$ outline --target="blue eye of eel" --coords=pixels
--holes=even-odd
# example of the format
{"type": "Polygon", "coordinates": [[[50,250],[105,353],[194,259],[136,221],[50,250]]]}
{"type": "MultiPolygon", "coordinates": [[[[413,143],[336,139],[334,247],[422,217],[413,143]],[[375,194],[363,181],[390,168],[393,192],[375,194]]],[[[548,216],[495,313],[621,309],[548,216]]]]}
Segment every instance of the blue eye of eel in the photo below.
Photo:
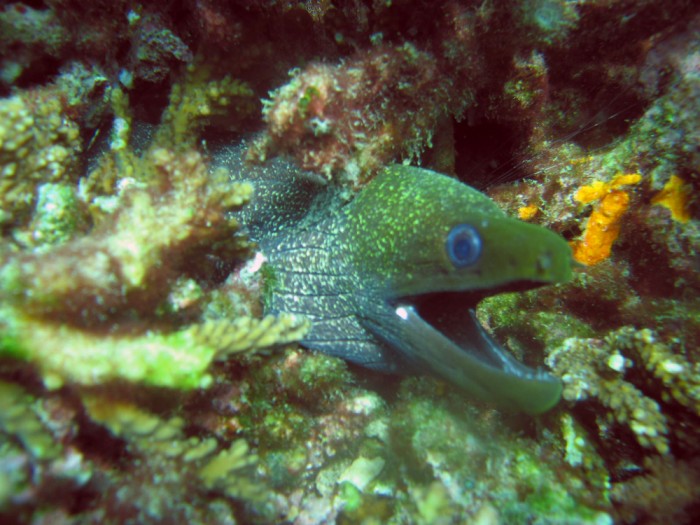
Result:
{"type": "Polygon", "coordinates": [[[429,373],[473,397],[512,410],[539,415],[556,405],[561,395],[562,381],[545,371],[524,366],[481,327],[474,311],[479,300],[490,295],[567,281],[571,278],[572,258],[568,242],[552,231],[508,217],[489,197],[452,178],[428,170],[407,166],[390,166],[383,171],[349,202],[336,197],[338,192],[329,185],[322,188],[284,162],[275,160],[260,168],[239,168],[255,186],[255,198],[238,216],[267,258],[264,291],[265,313],[291,312],[309,317],[313,326],[301,344],[307,348],[342,358],[359,365],[388,373],[429,373]]]}
{"type": "Polygon", "coordinates": [[[451,229],[446,240],[446,248],[449,258],[456,268],[460,268],[472,265],[478,260],[481,254],[482,242],[480,235],[474,227],[468,224],[459,224],[451,229]]]}

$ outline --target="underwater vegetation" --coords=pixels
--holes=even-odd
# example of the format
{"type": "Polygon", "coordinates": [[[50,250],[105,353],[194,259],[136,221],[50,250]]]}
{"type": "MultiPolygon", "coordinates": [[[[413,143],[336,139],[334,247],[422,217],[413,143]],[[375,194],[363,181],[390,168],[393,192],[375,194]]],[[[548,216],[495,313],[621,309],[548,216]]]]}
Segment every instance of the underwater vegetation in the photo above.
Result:
{"type": "Polygon", "coordinates": [[[0,522],[14,524],[288,523],[293,524],[530,524],[695,523],[700,507],[700,6],[689,0],[351,1],[118,1],[28,0],[0,5],[0,522]],[[526,370],[555,388],[543,404],[497,380],[486,397],[456,381],[452,363],[440,351],[468,346],[476,337],[501,350],[506,369],[526,370]],[[467,288],[424,276],[430,260],[465,261],[500,244],[514,267],[545,246],[566,259],[565,269],[549,267],[555,256],[538,257],[540,278],[515,279],[496,261],[484,266],[467,288]],[[474,240],[472,228],[444,226],[431,210],[450,201],[456,188],[484,208],[483,221],[503,224],[503,235],[474,240]],[[421,323],[417,332],[392,332],[385,313],[421,323]],[[417,354],[413,369],[391,359],[395,347],[417,354]],[[359,332],[382,354],[353,353],[359,332]],[[439,345],[414,344],[416,333],[439,345]],[[359,298],[382,299],[355,309],[359,298]]]}

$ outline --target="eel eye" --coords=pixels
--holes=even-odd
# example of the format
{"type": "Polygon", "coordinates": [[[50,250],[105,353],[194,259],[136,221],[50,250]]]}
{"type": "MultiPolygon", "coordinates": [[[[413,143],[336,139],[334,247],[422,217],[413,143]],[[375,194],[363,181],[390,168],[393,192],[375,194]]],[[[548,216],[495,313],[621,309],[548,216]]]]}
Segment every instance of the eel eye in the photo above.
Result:
{"type": "Polygon", "coordinates": [[[477,230],[472,226],[468,224],[460,224],[453,227],[448,234],[446,242],[446,247],[447,253],[453,265],[458,268],[466,267],[473,264],[479,259],[482,249],[482,240],[477,230]]]}

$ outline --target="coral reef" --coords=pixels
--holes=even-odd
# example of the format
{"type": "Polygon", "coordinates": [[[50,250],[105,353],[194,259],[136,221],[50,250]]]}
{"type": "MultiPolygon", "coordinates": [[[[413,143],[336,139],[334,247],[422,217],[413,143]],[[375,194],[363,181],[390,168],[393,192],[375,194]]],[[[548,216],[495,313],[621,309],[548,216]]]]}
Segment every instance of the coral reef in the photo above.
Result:
{"type": "Polygon", "coordinates": [[[168,286],[168,267],[176,267],[193,251],[208,243],[212,243],[233,235],[238,225],[223,212],[245,203],[252,191],[250,184],[227,185],[227,174],[222,172],[208,173],[200,154],[192,152],[179,155],[161,148],[155,148],[140,159],[133,158],[133,180],[117,197],[116,211],[89,235],[44,251],[19,255],[2,265],[2,289],[11,294],[23,309],[37,313],[83,318],[86,323],[130,302],[139,294],[142,308],[152,308],[155,301],[161,300],[168,286]],[[74,260],[86,261],[80,267],[74,267],[74,260]],[[148,180],[148,188],[138,182],[148,180]]]}
{"type": "Polygon", "coordinates": [[[663,455],[669,451],[667,436],[667,422],[657,402],[647,397],[638,389],[624,379],[625,370],[632,366],[633,360],[622,353],[616,344],[623,334],[610,334],[605,342],[592,339],[567,339],[560,348],[554,350],[548,357],[547,364],[561,377],[564,384],[563,398],[569,401],[582,401],[592,397],[597,399],[610,410],[609,416],[621,424],[628,424],[641,445],[654,448],[663,455]]]}
{"type": "Polygon", "coordinates": [[[15,312],[3,311],[6,322],[4,328],[5,348],[0,349],[0,354],[8,352],[16,357],[33,362],[42,372],[44,383],[51,388],[57,388],[66,383],[85,385],[98,385],[112,381],[122,380],[163,387],[190,389],[208,386],[213,379],[206,372],[215,359],[222,359],[236,353],[255,350],[300,339],[308,328],[308,321],[292,314],[277,317],[269,316],[261,320],[244,317],[231,320],[208,321],[169,333],[129,333],[121,336],[99,335],[65,325],[43,323],[15,312]]]}
{"type": "Polygon", "coordinates": [[[379,46],[369,54],[335,67],[316,63],[295,74],[292,81],[271,94],[272,100],[266,101],[263,113],[268,129],[263,138],[251,146],[249,157],[263,162],[270,154],[287,153],[295,157],[303,168],[319,172],[329,179],[336,176],[357,184],[399,154],[408,158],[419,157],[421,150],[430,143],[430,137],[449,98],[435,81],[438,77],[433,57],[408,44],[398,47],[379,46]]]}
{"type": "Polygon", "coordinates": [[[162,117],[162,123],[154,140],[157,144],[176,145],[182,147],[193,146],[199,139],[201,128],[212,123],[217,117],[223,119],[227,129],[235,130],[257,107],[251,100],[255,92],[244,82],[235,80],[228,75],[218,80],[212,79],[210,68],[199,58],[197,62],[188,66],[186,75],[180,82],[174,85],[170,95],[169,103],[162,117]]]}
{"type": "Polygon", "coordinates": [[[0,161],[2,168],[0,175],[0,203],[2,207],[0,223],[4,225],[13,221],[21,221],[35,202],[34,191],[38,184],[77,180],[79,156],[82,147],[79,137],[79,129],[75,122],[64,113],[64,109],[54,90],[47,88],[12,96],[0,101],[0,161]]]}
{"type": "MultiPolygon", "coordinates": [[[[232,214],[249,200],[253,190],[249,183],[232,182],[225,168],[210,168],[206,157],[194,147],[203,122],[234,94],[250,94],[240,82],[211,80],[194,66],[172,92],[169,107],[152,139],[140,144],[128,95],[119,87],[110,87],[107,106],[115,114],[111,133],[93,158],[78,157],[83,147],[76,122],[61,117],[81,80],[56,82],[46,93],[62,95],[30,112],[19,95],[5,100],[8,113],[4,158],[8,183],[3,185],[9,235],[0,258],[1,285],[0,350],[3,401],[2,434],[18,445],[2,448],[3,461],[18,461],[19,473],[10,476],[3,471],[0,515],[25,519],[40,515],[49,520],[67,520],[78,500],[93,501],[99,493],[102,506],[81,508],[91,521],[157,523],[166,515],[190,522],[231,522],[231,500],[260,501],[261,487],[253,478],[255,456],[241,438],[221,444],[212,436],[192,437],[185,421],[157,390],[182,391],[207,388],[216,383],[216,363],[237,354],[298,340],[308,330],[308,320],[287,314],[259,319],[208,307],[223,291],[218,282],[197,268],[209,258],[244,259],[250,247],[232,214]],[[157,491],[139,493],[131,483],[141,478],[159,481],[157,491]],[[123,472],[110,466],[110,453],[130,458],[131,467],[123,472]],[[112,442],[113,452],[93,450],[100,438],[112,442]],[[33,376],[28,392],[10,379],[33,376]],[[55,496],[51,487],[63,481],[66,490],[55,496]],[[40,463],[42,472],[30,478],[27,473],[40,463]],[[79,179],[81,165],[88,165],[88,173],[79,179]],[[70,153],[63,144],[67,136],[72,142],[70,153]],[[181,484],[184,471],[193,484],[181,484]],[[189,508],[199,497],[200,511],[189,508]],[[24,118],[24,128],[10,132],[24,118]],[[144,398],[151,410],[142,408],[144,398]]],[[[249,106],[236,105],[242,120],[249,106]]],[[[37,101],[46,94],[36,89],[37,101]]]]}
{"type": "Polygon", "coordinates": [[[615,484],[612,490],[612,498],[619,508],[618,517],[622,523],[646,523],[655,524],[670,519],[677,522],[685,522],[691,519],[693,514],[697,512],[697,500],[700,483],[697,460],[689,462],[679,461],[667,457],[646,459],[644,466],[646,471],[644,475],[636,477],[629,481],[615,484]]]}
{"type": "Polygon", "coordinates": [[[4,2],[0,10],[0,515],[2,523],[293,523],[693,523],[699,513],[700,401],[700,137],[700,7],[692,0],[559,1],[555,0],[338,2],[310,0],[301,2],[185,0],[178,2],[36,0],[4,2]],[[571,243],[580,265],[570,283],[480,301],[476,314],[491,333],[528,366],[548,366],[564,383],[564,401],[538,419],[496,411],[430,378],[381,376],[297,346],[311,325],[296,314],[263,317],[264,257],[247,237],[246,208],[258,189],[255,174],[277,168],[293,181],[322,180],[350,200],[386,163],[405,162],[437,169],[488,192],[508,213],[559,232],[571,243]]]}
{"type": "MultiPolygon", "coordinates": [[[[539,444],[502,435],[498,427],[510,423],[494,413],[480,413],[453,394],[440,396],[436,399],[428,399],[426,385],[405,384],[389,427],[397,456],[392,459],[406,464],[410,498],[406,506],[433,507],[432,511],[449,518],[445,523],[474,518],[482,508],[496,502],[498,522],[525,523],[539,518],[550,524],[566,518],[579,523],[606,523],[610,519],[603,510],[607,510],[604,476],[600,476],[600,464],[591,463],[585,480],[579,476],[583,469],[578,471],[565,467],[568,475],[560,476],[551,468],[551,451],[546,438],[539,444]],[[429,487],[423,484],[423,490],[442,492],[442,508],[425,501],[429,497],[415,490],[425,482],[426,477],[438,481],[429,487]],[[574,486],[584,483],[599,507],[572,497],[574,486]],[[432,428],[441,428],[448,436],[439,436],[432,428]],[[498,444],[502,436],[508,441],[507,447],[498,444]]],[[[422,509],[422,521],[429,522],[422,509]]]]}
{"type": "Polygon", "coordinates": [[[247,444],[241,439],[232,442],[228,449],[220,450],[215,438],[199,439],[195,437],[187,438],[183,432],[184,421],[179,417],[163,420],[132,405],[88,396],[84,401],[88,413],[93,420],[106,426],[113,435],[128,440],[128,451],[146,458],[163,457],[180,464],[182,468],[193,471],[186,477],[196,477],[206,490],[218,489],[229,495],[239,496],[256,497],[259,489],[255,484],[242,482],[240,471],[254,465],[257,459],[255,455],[249,453],[247,444]]]}

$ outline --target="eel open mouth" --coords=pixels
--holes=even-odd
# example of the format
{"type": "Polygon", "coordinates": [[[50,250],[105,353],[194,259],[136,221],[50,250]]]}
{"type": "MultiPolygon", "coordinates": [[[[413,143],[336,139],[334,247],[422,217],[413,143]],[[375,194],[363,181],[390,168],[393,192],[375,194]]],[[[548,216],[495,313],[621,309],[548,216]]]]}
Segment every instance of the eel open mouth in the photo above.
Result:
{"type": "Polygon", "coordinates": [[[514,368],[524,368],[523,372],[536,372],[526,367],[514,359],[511,354],[501,347],[489,336],[476,318],[475,310],[482,297],[478,294],[466,292],[436,292],[404,299],[401,303],[412,305],[418,315],[427,323],[460,348],[471,353],[485,364],[503,369],[514,368]]]}
{"type": "Polygon", "coordinates": [[[369,327],[375,335],[400,351],[403,356],[422,370],[428,369],[436,375],[449,381],[476,397],[531,414],[539,414],[552,408],[560,399],[562,387],[559,379],[543,370],[530,368],[518,361],[489,335],[477,320],[474,309],[481,296],[464,292],[439,292],[403,298],[388,306],[393,310],[393,320],[384,315],[369,327]]]}

